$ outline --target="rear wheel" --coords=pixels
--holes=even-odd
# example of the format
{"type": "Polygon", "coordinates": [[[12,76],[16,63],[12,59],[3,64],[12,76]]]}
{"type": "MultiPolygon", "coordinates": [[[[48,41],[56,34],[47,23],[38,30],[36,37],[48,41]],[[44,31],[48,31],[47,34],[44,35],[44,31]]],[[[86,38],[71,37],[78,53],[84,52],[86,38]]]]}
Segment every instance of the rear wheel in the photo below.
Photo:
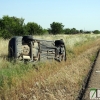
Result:
{"type": "Polygon", "coordinates": [[[55,43],[56,48],[57,46],[56,54],[58,61],[62,62],[60,61],[66,61],[66,48],[64,43],[62,39],[60,40],[56,40],[55,43]]]}

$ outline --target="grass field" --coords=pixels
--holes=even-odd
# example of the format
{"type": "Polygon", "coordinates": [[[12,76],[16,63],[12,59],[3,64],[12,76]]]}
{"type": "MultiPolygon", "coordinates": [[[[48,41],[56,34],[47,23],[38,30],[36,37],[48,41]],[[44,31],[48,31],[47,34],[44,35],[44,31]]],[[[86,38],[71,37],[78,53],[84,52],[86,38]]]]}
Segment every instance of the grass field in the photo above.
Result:
{"type": "Polygon", "coordinates": [[[0,100],[47,100],[74,100],[77,96],[80,89],[83,81],[89,70],[95,58],[96,54],[96,53],[100,48],[100,35],[88,34],[82,34],[78,35],[55,35],[39,36],[35,36],[35,38],[40,39],[52,40],[59,39],[63,39],[65,43],[66,47],[67,57],[67,61],[65,62],[61,62],[61,63],[53,61],[54,62],[39,63],[35,65],[33,65],[33,63],[24,64],[23,62],[18,62],[14,63],[13,61],[11,62],[10,63],[7,59],[8,49],[8,41],[10,40],[6,40],[0,39],[0,100]]]}

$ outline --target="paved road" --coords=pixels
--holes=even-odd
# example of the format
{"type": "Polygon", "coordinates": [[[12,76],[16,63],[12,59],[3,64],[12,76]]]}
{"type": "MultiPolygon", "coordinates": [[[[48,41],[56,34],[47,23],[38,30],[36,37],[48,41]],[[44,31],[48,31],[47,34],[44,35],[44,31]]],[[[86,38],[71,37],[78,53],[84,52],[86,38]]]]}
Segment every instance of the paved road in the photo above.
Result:
{"type": "MultiPolygon", "coordinates": [[[[83,98],[83,100],[96,100],[98,100],[94,98],[97,97],[95,96],[100,97],[100,91],[95,89],[100,89],[100,51],[99,53],[95,66],[91,77],[88,85],[87,89],[83,98]],[[90,91],[91,91],[91,92],[90,93],[90,91]],[[91,96],[91,99],[90,98],[91,96]]],[[[99,98],[99,100],[100,100],[100,99],[99,98]]]]}

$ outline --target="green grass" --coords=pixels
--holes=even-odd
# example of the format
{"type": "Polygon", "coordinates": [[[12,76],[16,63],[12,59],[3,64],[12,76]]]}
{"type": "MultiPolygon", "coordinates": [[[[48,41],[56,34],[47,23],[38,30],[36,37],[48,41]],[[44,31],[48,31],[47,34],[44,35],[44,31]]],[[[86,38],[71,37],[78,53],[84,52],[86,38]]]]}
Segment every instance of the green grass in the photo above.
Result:
{"type": "MultiPolygon", "coordinates": [[[[91,34],[87,35],[82,34],[84,35],[61,35],[47,36],[46,40],[53,40],[62,38],[64,41],[66,46],[67,58],[67,62],[61,62],[63,63],[55,62],[56,61],[51,62],[39,63],[35,65],[32,64],[34,63],[29,63],[25,64],[22,62],[9,62],[7,59],[7,53],[8,47],[7,49],[8,41],[7,39],[6,41],[2,39],[0,41],[1,46],[0,59],[0,93],[1,98],[3,95],[5,99],[10,95],[12,94],[12,90],[13,91],[13,95],[12,98],[17,95],[18,97],[15,98],[19,99],[22,92],[26,95],[28,91],[29,94],[30,93],[29,88],[33,87],[36,89],[35,94],[41,96],[38,91],[39,91],[39,87],[34,87],[35,86],[32,84],[40,84],[38,85],[45,88],[42,89],[45,90],[48,86],[49,90],[50,91],[54,92],[49,88],[55,89],[54,88],[58,89],[64,86],[65,85],[68,90],[72,90],[73,83],[74,85],[75,83],[78,92],[79,87],[82,83],[82,81],[89,69],[90,63],[92,63],[94,61],[96,52],[100,47],[100,35],[93,35],[95,34],[89,35],[91,34]],[[58,88],[58,84],[59,85],[62,84],[61,87],[58,88]],[[18,91],[20,92],[16,94],[16,91],[18,91]],[[80,61],[81,58],[81,63],[80,61]],[[81,74],[80,72],[81,70],[81,74]],[[67,85],[66,83],[67,81],[67,85]],[[4,44],[6,45],[3,45],[4,44]],[[88,63],[85,63],[86,62],[88,63]],[[42,83],[42,86],[41,85],[42,83]]],[[[36,38],[46,39],[45,38],[45,36],[36,36],[36,38]]],[[[75,91],[75,87],[73,87],[73,91],[75,91]]],[[[41,90],[40,90],[41,92],[43,91],[41,90]]]]}

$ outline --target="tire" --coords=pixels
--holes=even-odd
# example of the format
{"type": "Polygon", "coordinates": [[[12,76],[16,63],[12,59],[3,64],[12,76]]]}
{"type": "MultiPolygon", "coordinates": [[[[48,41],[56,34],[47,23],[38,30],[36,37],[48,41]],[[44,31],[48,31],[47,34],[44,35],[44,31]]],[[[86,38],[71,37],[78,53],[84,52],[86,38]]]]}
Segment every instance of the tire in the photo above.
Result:
{"type": "Polygon", "coordinates": [[[12,38],[11,38],[8,45],[8,58],[12,58],[17,59],[20,55],[22,51],[22,37],[20,36],[16,36],[12,38]]]}
{"type": "Polygon", "coordinates": [[[62,39],[60,40],[56,40],[55,42],[55,46],[58,46],[56,47],[63,45],[64,45],[64,43],[62,39]]]}
{"type": "Polygon", "coordinates": [[[66,61],[67,57],[66,59],[66,48],[64,43],[62,39],[61,40],[57,40],[55,41],[55,45],[58,49],[60,46],[59,58],[59,62],[64,61],[66,61]],[[64,50],[63,54],[61,54],[61,48],[65,49],[64,50]]]}
{"type": "Polygon", "coordinates": [[[28,35],[30,36],[23,36],[23,39],[21,39],[25,42],[33,41],[33,39],[32,35],[28,35]]]}

